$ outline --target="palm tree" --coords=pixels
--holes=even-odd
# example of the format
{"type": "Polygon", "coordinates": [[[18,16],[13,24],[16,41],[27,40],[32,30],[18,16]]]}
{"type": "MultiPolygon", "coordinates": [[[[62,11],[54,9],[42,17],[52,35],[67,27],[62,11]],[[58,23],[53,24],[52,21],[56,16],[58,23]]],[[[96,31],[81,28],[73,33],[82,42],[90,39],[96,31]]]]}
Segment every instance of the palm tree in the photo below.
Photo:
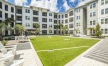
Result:
{"type": "Polygon", "coordinates": [[[11,29],[15,28],[14,27],[15,20],[12,18],[8,18],[4,21],[6,26],[6,30],[8,33],[8,29],[11,33],[15,30],[11,30],[10,29],[11,29]]]}
{"type": "Polygon", "coordinates": [[[74,30],[76,34],[77,35],[79,31],[79,29],[74,29],[74,30]]]}
{"type": "Polygon", "coordinates": [[[5,23],[1,22],[3,23],[0,23],[0,40],[2,40],[3,36],[2,37],[3,33],[3,28],[5,27],[5,23]]]}
{"type": "Polygon", "coordinates": [[[38,34],[40,32],[39,27],[40,29],[40,25],[37,23],[33,23],[33,27],[36,28],[36,34],[38,34]]]}
{"type": "Polygon", "coordinates": [[[15,28],[17,35],[21,35],[24,30],[25,32],[24,26],[20,25],[21,24],[17,24],[16,23],[15,28]]]}
{"type": "Polygon", "coordinates": [[[59,30],[57,29],[59,29],[59,25],[57,24],[55,27],[57,36],[59,34],[59,30]]]}
{"type": "Polygon", "coordinates": [[[90,29],[90,33],[91,37],[93,34],[94,36],[95,28],[90,28],[92,27],[88,28],[89,31],[90,29]]]}
{"type": "Polygon", "coordinates": [[[66,31],[68,28],[65,24],[65,27],[63,24],[62,30],[63,28],[63,33],[65,36],[66,31]]]}
{"type": "Polygon", "coordinates": [[[63,24],[58,25],[60,26],[60,34],[62,34],[62,32],[63,24]]]}

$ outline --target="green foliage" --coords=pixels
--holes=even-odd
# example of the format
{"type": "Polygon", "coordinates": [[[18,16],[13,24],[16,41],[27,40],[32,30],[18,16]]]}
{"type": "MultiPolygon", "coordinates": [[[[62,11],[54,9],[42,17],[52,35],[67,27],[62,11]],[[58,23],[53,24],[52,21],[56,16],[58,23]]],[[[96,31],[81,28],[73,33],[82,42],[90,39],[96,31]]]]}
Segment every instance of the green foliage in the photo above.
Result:
{"type": "Polygon", "coordinates": [[[100,27],[99,23],[98,25],[97,23],[95,30],[96,31],[95,35],[98,37],[100,37],[102,33],[100,27]]]}
{"type": "Polygon", "coordinates": [[[43,50],[51,50],[55,49],[68,48],[73,47],[86,46],[90,46],[86,48],[67,49],[68,50],[56,50],[51,52],[45,51],[47,52],[37,52],[44,66],[63,66],[67,63],[72,60],[85,51],[90,47],[92,46],[100,40],[91,39],[87,39],[75,38],[70,38],[58,36],[51,36],[51,38],[48,38],[48,36],[36,36],[38,37],[31,38],[31,42],[32,42],[34,47],[36,51],[43,50]],[[69,41],[63,40],[65,39],[70,39],[69,41]]]}
{"type": "Polygon", "coordinates": [[[37,29],[38,28],[41,26],[37,23],[33,23],[33,27],[37,29]]]}
{"type": "Polygon", "coordinates": [[[24,26],[20,25],[21,24],[16,24],[15,28],[16,30],[17,32],[18,30],[18,34],[21,34],[24,30],[25,32],[24,26]]]}
{"type": "Polygon", "coordinates": [[[40,31],[39,27],[40,29],[40,25],[37,23],[33,23],[33,28],[37,28],[35,29],[35,33],[38,34],[40,31]]]}
{"type": "Polygon", "coordinates": [[[1,42],[4,46],[8,43],[7,42],[6,40],[2,40],[1,42]]]}

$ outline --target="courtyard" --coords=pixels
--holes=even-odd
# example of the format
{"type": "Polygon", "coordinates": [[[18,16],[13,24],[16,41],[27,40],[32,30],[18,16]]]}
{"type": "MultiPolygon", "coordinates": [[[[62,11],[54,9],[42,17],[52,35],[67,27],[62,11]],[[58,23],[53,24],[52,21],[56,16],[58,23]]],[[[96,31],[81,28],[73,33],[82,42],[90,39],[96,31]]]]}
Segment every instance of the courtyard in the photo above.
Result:
{"type": "Polygon", "coordinates": [[[30,38],[31,41],[41,61],[44,66],[64,66],[64,65],[72,60],[78,56],[91,47],[99,41],[100,40],[94,39],[78,38],[71,37],[61,36],[38,36],[30,38]]]}

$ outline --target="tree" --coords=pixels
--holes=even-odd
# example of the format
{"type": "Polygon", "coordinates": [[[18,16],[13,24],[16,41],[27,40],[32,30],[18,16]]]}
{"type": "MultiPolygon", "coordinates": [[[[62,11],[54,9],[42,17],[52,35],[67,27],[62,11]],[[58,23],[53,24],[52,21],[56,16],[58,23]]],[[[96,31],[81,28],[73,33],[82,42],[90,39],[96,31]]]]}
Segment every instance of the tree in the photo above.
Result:
{"type": "Polygon", "coordinates": [[[60,34],[62,34],[62,32],[63,24],[58,25],[60,26],[60,34]]]}
{"type": "Polygon", "coordinates": [[[89,33],[91,36],[95,35],[95,28],[90,27],[90,28],[87,29],[91,32],[89,33]]]}
{"type": "Polygon", "coordinates": [[[40,30],[39,31],[40,25],[37,23],[33,23],[33,28],[36,28],[35,32],[36,30],[36,32],[34,33],[39,34],[40,30]]]}
{"type": "Polygon", "coordinates": [[[69,28],[65,25],[64,24],[62,30],[63,28],[63,34],[65,35],[66,34],[66,30],[69,28]]]}
{"type": "Polygon", "coordinates": [[[13,36],[12,32],[14,31],[14,26],[15,20],[12,18],[8,18],[4,21],[6,28],[5,26],[6,30],[4,31],[8,31],[8,29],[13,36]]]}
{"type": "Polygon", "coordinates": [[[0,40],[4,39],[3,38],[2,33],[3,33],[3,29],[5,25],[6,24],[2,22],[1,24],[0,22],[0,40]]]}
{"type": "Polygon", "coordinates": [[[76,34],[77,35],[80,30],[78,29],[74,29],[74,30],[76,34]]]}
{"type": "Polygon", "coordinates": [[[95,32],[96,30],[95,35],[98,37],[100,37],[102,33],[100,27],[100,25],[98,23],[96,26],[95,32]]]}
{"type": "Polygon", "coordinates": [[[57,29],[59,29],[59,25],[58,24],[56,25],[55,26],[57,36],[59,34],[59,30],[57,29]]]}
{"type": "Polygon", "coordinates": [[[15,28],[17,35],[21,35],[23,31],[25,31],[24,27],[22,25],[18,24],[17,25],[16,23],[15,28]]]}

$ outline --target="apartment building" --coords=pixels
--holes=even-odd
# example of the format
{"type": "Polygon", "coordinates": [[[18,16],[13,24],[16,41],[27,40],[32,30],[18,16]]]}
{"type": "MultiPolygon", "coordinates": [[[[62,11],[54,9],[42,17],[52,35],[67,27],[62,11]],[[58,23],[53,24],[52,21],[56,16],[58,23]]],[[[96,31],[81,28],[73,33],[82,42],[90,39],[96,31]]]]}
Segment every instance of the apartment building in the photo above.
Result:
{"type": "Polygon", "coordinates": [[[104,36],[108,36],[108,0],[98,0],[98,14],[99,12],[98,17],[98,21],[101,27],[103,37],[104,36]]]}
{"type": "MultiPolygon", "coordinates": [[[[0,23],[8,18],[12,18],[15,19],[15,5],[9,3],[3,0],[1,0],[0,3],[0,23]]],[[[3,32],[3,35],[13,35],[15,32],[14,31],[10,32],[11,31],[7,30],[3,32]]],[[[11,22],[13,23],[8,23],[8,26],[14,27],[15,23],[16,22],[11,22]]]]}
{"type": "Polygon", "coordinates": [[[98,23],[98,1],[96,1],[98,0],[87,3],[87,7],[86,5],[87,9],[87,35],[94,35],[95,33],[95,31],[94,30],[90,30],[94,28],[95,28],[98,23]]]}
{"type": "MultiPolygon", "coordinates": [[[[68,27],[68,29],[66,31],[67,34],[84,35],[92,35],[96,32],[89,30],[89,28],[95,28],[95,26],[99,23],[101,27],[102,32],[103,34],[101,35],[107,36],[108,34],[108,0],[94,0],[90,2],[84,4],[84,5],[74,8],[68,10],[68,11],[60,13],[51,12],[50,10],[43,8],[35,7],[33,6],[27,7],[14,5],[3,0],[0,0],[0,21],[3,21],[8,18],[12,18],[11,17],[15,19],[17,24],[20,24],[24,26],[24,28],[28,30],[29,31],[34,31],[35,29],[33,25],[35,23],[41,24],[40,25],[40,29],[39,27],[40,33],[41,34],[60,34],[61,32],[60,26],[59,25],[61,24],[68,27]]],[[[7,35],[5,34],[11,35],[10,31],[5,31],[4,34],[7,35]]],[[[11,32],[15,34],[15,30],[14,32],[11,32]]],[[[15,26],[15,23],[14,24],[15,26]]]]}
{"type": "Polygon", "coordinates": [[[87,24],[86,25],[87,21],[87,18],[86,20],[87,15],[86,6],[82,6],[75,8],[75,22],[74,27],[75,25],[74,29],[75,27],[75,34],[80,35],[86,35],[86,31],[87,27],[86,28],[87,24]]]}

